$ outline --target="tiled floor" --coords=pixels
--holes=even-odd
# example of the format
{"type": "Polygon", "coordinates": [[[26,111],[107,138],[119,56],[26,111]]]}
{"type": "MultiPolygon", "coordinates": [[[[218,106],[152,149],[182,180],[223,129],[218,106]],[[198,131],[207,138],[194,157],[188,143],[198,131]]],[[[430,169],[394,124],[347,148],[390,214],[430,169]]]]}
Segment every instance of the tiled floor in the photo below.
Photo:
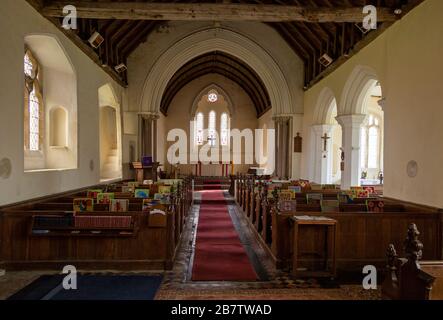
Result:
{"type": "MultiPolygon", "coordinates": [[[[367,300],[378,299],[381,293],[377,290],[367,291],[362,288],[361,284],[344,284],[327,289],[314,279],[306,281],[294,280],[286,273],[275,269],[270,258],[254,237],[240,208],[232,202],[229,206],[229,212],[243,244],[253,265],[260,277],[261,281],[249,282],[191,282],[192,264],[195,241],[195,233],[197,228],[199,205],[194,205],[189,214],[173,270],[165,273],[163,283],[157,295],[157,299],[178,299],[182,300],[205,299],[258,299],[262,300],[283,299],[316,300],[325,299],[342,300],[367,300]]],[[[7,272],[5,276],[0,276],[0,299],[5,299],[44,274],[51,274],[55,271],[27,271],[25,272],[7,272]]],[[[141,272],[147,274],[152,274],[148,272],[141,272]]]]}

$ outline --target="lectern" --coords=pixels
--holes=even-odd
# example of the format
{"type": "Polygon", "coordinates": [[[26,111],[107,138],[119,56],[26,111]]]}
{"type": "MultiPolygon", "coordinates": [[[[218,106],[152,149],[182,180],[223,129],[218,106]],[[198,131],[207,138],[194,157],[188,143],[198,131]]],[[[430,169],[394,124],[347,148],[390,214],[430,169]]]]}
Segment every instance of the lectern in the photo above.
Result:
{"type": "Polygon", "coordinates": [[[337,243],[336,235],[337,221],[328,217],[310,216],[292,216],[293,228],[293,249],[292,270],[292,274],[294,277],[301,276],[313,276],[324,277],[328,276],[332,277],[336,277],[336,241],[337,243]],[[313,271],[305,271],[299,270],[299,262],[301,255],[299,243],[300,239],[300,228],[307,226],[312,227],[324,228],[325,232],[324,241],[324,253],[323,257],[324,259],[323,270],[313,271]]]}
{"type": "Polygon", "coordinates": [[[135,171],[136,181],[142,184],[144,180],[151,180],[155,182],[157,182],[157,170],[160,165],[158,162],[153,162],[152,164],[148,165],[144,165],[140,162],[133,162],[132,164],[133,168],[135,171]]]}

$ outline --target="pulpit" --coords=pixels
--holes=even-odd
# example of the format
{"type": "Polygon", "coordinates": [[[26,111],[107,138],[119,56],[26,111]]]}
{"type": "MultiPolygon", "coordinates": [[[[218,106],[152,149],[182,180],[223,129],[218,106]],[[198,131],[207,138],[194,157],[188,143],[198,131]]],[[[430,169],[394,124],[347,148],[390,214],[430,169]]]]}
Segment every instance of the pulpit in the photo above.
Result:
{"type": "Polygon", "coordinates": [[[154,162],[148,165],[144,165],[140,162],[133,162],[132,164],[133,168],[135,171],[136,181],[142,184],[144,180],[153,180],[155,183],[157,180],[157,170],[160,165],[158,162],[154,162]]]}

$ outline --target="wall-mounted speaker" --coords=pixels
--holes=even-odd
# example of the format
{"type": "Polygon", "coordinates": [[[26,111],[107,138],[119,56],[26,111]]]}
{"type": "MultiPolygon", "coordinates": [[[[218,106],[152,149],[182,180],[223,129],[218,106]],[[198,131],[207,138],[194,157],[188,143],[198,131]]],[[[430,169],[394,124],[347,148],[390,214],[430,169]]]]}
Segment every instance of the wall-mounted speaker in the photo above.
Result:
{"type": "Polygon", "coordinates": [[[332,62],[333,60],[328,54],[324,54],[318,59],[320,60],[318,60],[321,65],[325,67],[329,66],[332,62]]]}
{"type": "Polygon", "coordinates": [[[99,33],[98,32],[94,32],[91,37],[90,37],[88,41],[93,48],[97,49],[104,41],[105,40],[103,36],[99,33]]]}
{"type": "Polygon", "coordinates": [[[114,69],[119,73],[121,73],[127,70],[127,66],[123,63],[120,64],[116,66],[115,67],[114,69]]]}

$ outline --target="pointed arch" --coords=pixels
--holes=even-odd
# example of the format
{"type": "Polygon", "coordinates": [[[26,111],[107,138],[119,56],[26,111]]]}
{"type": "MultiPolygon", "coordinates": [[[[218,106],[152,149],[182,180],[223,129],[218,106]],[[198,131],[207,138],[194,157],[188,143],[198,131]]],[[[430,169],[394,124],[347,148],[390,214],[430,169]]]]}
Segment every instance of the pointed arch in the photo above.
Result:
{"type": "Polygon", "coordinates": [[[168,83],[175,73],[185,64],[195,58],[203,54],[215,51],[220,51],[231,55],[247,63],[257,74],[263,82],[269,94],[274,115],[286,114],[294,112],[294,108],[288,84],[281,69],[270,54],[254,41],[236,32],[221,28],[210,28],[192,34],[177,42],[159,57],[147,76],[140,100],[140,111],[159,113],[160,109],[162,98],[168,83]]]}
{"type": "Polygon", "coordinates": [[[333,92],[330,88],[326,87],[322,89],[319,95],[315,109],[313,117],[313,124],[333,124],[332,114],[334,110],[333,109],[337,107],[336,99],[333,92]]]}
{"type": "Polygon", "coordinates": [[[368,91],[378,80],[375,70],[367,66],[358,65],[354,69],[347,80],[342,93],[340,103],[338,107],[338,114],[342,115],[363,114],[367,113],[365,109],[366,105],[365,100],[369,98],[368,91]]]}

